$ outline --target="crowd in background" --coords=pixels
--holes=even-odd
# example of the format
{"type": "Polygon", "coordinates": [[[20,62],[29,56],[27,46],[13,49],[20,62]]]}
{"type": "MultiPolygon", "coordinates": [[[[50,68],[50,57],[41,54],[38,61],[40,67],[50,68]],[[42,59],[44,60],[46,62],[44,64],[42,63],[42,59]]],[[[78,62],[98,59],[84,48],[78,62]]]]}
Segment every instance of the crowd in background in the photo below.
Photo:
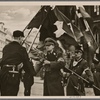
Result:
{"type": "Polygon", "coordinates": [[[26,96],[30,96],[31,94],[31,88],[34,83],[34,76],[36,76],[40,71],[40,75],[42,75],[42,79],[44,80],[43,87],[43,96],[63,96],[65,95],[64,86],[66,86],[66,90],[67,96],[85,96],[85,87],[92,87],[94,90],[95,95],[100,95],[100,78],[99,80],[100,72],[100,63],[99,54],[94,54],[93,61],[93,63],[91,63],[91,68],[88,63],[88,62],[84,57],[84,55],[85,51],[83,47],[79,45],[78,46],[70,45],[66,47],[66,49],[61,46],[58,42],[51,38],[46,38],[44,42],[44,46],[41,47],[41,48],[37,46],[37,48],[29,52],[32,54],[31,56],[27,53],[26,48],[21,45],[24,37],[23,32],[22,32],[18,30],[13,32],[13,34],[14,40],[3,48],[3,54],[0,65],[1,66],[0,75],[0,84],[1,96],[17,96],[19,89],[20,79],[24,84],[24,95],[26,96]],[[37,61],[36,62],[35,65],[33,60],[37,61]]]}

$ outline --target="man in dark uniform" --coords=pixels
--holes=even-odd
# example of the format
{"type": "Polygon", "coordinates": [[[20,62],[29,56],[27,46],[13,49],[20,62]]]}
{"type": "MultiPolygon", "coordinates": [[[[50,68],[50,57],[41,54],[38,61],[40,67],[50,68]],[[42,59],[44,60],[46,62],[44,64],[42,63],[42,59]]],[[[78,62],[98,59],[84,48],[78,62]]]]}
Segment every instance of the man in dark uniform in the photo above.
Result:
{"type": "MultiPolygon", "coordinates": [[[[81,76],[82,76],[82,73],[85,72],[87,74],[89,82],[91,83],[89,84],[93,84],[93,80],[94,81],[92,73],[87,65],[87,61],[82,58],[83,52],[83,51],[80,46],[77,46],[75,52],[75,56],[72,60],[70,64],[70,67],[69,68],[77,74],[81,76]]],[[[81,79],[75,75],[71,73],[68,80],[67,91],[67,95],[70,96],[84,96],[85,95],[84,86],[82,79],[81,79]]]]}
{"type": "MultiPolygon", "coordinates": [[[[36,74],[35,70],[33,70],[33,74],[34,72],[33,76],[30,72],[31,71],[28,71],[22,70],[22,79],[23,77],[22,81],[24,85],[24,96],[30,96],[31,94],[31,88],[34,83],[34,77],[36,74]]],[[[30,60],[30,64],[32,64],[31,66],[33,66],[33,62],[30,60]]]]}
{"type": "Polygon", "coordinates": [[[25,48],[24,47],[23,48],[21,44],[23,40],[24,34],[22,31],[17,30],[13,32],[13,35],[14,41],[6,45],[3,49],[3,54],[1,64],[0,80],[1,84],[1,95],[4,96],[17,96],[19,90],[20,78],[20,73],[22,66],[24,70],[27,71],[33,75],[33,71],[32,73],[33,68],[32,64],[30,64],[29,58],[25,48]]]}
{"type": "Polygon", "coordinates": [[[47,38],[45,41],[45,46],[47,54],[46,52],[45,56],[45,60],[41,63],[43,63],[43,66],[45,70],[44,81],[44,90],[43,95],[46,96],[64,96],[64,89],[61,82],[62,80],[61,72],[60,71],[65,65],[64,59],[62,57],[62,51],[58,46],[57,42],[53,39],[51,38],[47,38]]]}

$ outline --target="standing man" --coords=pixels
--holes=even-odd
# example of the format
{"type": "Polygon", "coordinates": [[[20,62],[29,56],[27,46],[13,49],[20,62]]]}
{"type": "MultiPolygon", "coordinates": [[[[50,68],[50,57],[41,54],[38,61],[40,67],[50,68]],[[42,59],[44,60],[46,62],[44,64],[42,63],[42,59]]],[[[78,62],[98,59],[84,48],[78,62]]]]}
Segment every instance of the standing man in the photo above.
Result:
{"type": "Polygon", "coordinates": [[[31,63],[30,63],[28,55],[25,48],[24,47],[23,48],[21,44],[23,40],[24,34],[22,31],[17,30],[13,32],[13,35],[14,41],[6,45],[3,49],[3,54],[1,64],[0,80],[1,84],[1,96],[17,96],[19,90],[20,78],[20,72],[22,68],[22,66],[24,70],[32,74],[33,76],[33,71],[32,73],[33,67],[31,63]]]}
{"type": "Polygon", "coordinates": [[[45,60],[41,63],[43,63],[43,66],[45,70],[44,81],[44,94],[42,95],[47,96],[64,96],[64,89],[61,82],[62,80],[61,72],[60,71],[65,65],[64,59],[62,57],[62,50],[59,48],[57,43],[54,39],[50,38],[46,38],[45,43],[45,47],[46,51],[45,60]]]}
{"type": "MultiPolygon", "coordinates": [[[[69,68],[77,74],[81,76],[82,76],[83,71],[87,74],[89,82],[91,83],[89,84],[93,84],[93,80],[94,82],[92,73],[87,65],[87,61],[82,58],[83,54],[83,51],[80,46],[77,46],[75,52],[75,56],[72,60],[69,68]]],[[[70,96],[84,96],[85,95],[84,86],[82,79],[81,79],[72,73],[71,73],[68,80],[67,91],[67,95],[70,96]]]]}

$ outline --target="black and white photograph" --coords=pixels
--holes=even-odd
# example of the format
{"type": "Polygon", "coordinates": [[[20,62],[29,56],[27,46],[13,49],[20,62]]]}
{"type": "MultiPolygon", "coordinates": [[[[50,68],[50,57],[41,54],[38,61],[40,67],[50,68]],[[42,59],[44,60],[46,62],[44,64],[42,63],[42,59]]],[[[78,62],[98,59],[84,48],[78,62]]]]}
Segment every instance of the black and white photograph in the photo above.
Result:
{"type": "Polygon", "coordinates": [[[48,97],[50,98],[55,97],[59,98],[59,97],[63,98],[72,97],[96,97],[100,96],[100,2],[95,2],[91,3],[87,2],[46,2],[30,2],[26,1],[16,2],[9,1],[11,2],[0,2],[0,96],[3,97],[9,96],[7,97],[44,97],[42,98],[48,97]]]}

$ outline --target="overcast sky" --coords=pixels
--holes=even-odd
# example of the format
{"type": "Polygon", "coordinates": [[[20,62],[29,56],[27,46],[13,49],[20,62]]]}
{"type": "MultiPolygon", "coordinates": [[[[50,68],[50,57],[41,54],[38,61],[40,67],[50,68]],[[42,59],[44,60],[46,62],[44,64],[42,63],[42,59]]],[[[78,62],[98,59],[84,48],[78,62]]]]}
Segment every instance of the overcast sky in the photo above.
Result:
{"type": "Polygon", "coordinates": [[[22,30],[26,27],[26,26],[31,20],[38,11],[40,9],[40,5],[17,5],[19,4],[13,5],[6,5],[2,4],[4,5],[0,5],[0,22],[4,22],[6,24],[3,26],[7,28],[12,32],[17,29],[22,30]]]}
{"type": "MultiPolygon", "coordinates": [[[[67,5],[71,5],[75,4],[73,5],[78,4],[78,5],[82,4],[80,5],[85,4],[91,4],[90,2],[85,2],[87,3],[83,2],[85,3],[80,2],[74,3],[76,2],[63,2],[65,3],[57,2],[47,2],[49,3],[41,2],[27,2],[29,1],[25,2],[26,1],[22,2],[22,1],[20,2],[0,2],[0,22],[4,22],[5,23],[5,27],[7,28],[12,32],[17,29],[22,30],[26,27],[26,26],[31,20],[38,11],[39,10],[41,5],[51,5],[49,4],[54,5],[56,4],[60,5],[62,4],[67,5]]],[[[96,4],[94,3],[98,4],[95,2],[93,3],[92,4],[96,4]]],[[[99,3],[100,5],[100,2],[99,3]]]]}

